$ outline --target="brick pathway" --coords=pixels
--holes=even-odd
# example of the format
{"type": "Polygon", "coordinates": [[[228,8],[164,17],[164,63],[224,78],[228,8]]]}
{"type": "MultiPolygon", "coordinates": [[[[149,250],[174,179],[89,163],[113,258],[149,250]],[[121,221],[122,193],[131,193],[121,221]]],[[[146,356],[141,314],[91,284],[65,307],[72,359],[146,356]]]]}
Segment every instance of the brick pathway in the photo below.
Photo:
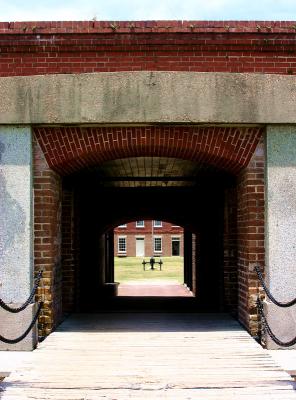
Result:
{"type": "Polygon", "coordinates": [[[193,294],[183,285],[170,281],[152,281],[148,282],[144,281],[121,283],[118,289],[118,296],[136,296],[141,297],[146,296],[150,296],[157,297],[155,296],[164,297],[193,297],[193,294]]]}

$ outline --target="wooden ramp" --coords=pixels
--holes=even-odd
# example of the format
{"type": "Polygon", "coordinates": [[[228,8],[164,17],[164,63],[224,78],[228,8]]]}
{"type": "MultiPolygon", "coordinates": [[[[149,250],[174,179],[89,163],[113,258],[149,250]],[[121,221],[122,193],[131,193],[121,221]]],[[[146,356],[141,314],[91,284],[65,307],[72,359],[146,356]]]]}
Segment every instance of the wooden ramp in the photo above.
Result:
{"type": "Polygon", "coordinates": [[[145,399],[196,400],[211,399],[276,400],[296,399],[292,378],[277,366],[269,354],[265,351],[243,330],[239,324],[228,316],[223,314],[126,314],[111,314],[74,315],[68,319],[33,352],[20,367],[1,383],[2,400],[48,399],[69,400],[106,400],[145,399]]]}

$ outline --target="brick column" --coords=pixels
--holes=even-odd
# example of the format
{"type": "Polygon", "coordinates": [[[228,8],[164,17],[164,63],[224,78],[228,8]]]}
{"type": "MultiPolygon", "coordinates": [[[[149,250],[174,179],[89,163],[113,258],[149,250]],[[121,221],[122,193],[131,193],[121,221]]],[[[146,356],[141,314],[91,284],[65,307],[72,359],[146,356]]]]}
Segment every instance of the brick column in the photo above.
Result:
{"type": "Polygon", "coordinates": [[[61,195],[62,191],[61,184],[61,179],[59,175],[49,168],[41,149],[35,139],[34,144],[34,230],[35,234],[34,241],[34,259],[35,271],[44,270],[44,288],[39,290],[39,294],[45,293],[45,305],[43,314],[39,321],[39,333],[41,336],[49,334],[55,327],[61,318],[62,310],[62,282],[61,259],[61,195]]]}
{"type": "Polygon", "coordinates": [[[258,282],[256,274],[253,270],[256,264],[264,265],[265,250],[264,247],[264,175],[264,149],[262,141],[258,146],[247,167],[238,175],[238,316],[240,321],[248,330],[251,334],[256,335],[258,331],[258,317],[255,302],[258,291],[258,282]]]}

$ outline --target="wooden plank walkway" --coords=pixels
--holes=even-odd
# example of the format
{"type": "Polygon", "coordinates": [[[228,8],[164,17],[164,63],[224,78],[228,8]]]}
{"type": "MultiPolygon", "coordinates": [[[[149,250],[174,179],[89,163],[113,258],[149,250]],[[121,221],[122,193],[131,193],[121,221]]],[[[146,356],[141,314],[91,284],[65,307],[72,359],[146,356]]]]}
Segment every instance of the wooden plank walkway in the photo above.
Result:
{"type": "Polygon", "coordinates": [[[253,339],[243,330],[239,324],[228,316],[223,314],[169,314],[159,313],[107,314],[75,315],[69,318],[32,353],[20,367],[1,383],[1,399],[6,400],[48,399],[69,400],[107,400],[144,399],[197,400],[210,399],[281,400],[296,399],[293,381],[253,339]]]}

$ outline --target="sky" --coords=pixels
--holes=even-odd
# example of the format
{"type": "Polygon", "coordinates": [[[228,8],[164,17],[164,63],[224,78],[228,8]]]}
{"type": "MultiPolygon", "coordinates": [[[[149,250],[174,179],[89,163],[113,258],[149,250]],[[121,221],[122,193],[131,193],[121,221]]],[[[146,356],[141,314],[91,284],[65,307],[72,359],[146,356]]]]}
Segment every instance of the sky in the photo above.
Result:
{"type": "Polygon", "coordinates": [[[0,0],[0,21],[35,21],[58,20],[110,20],[114,21],[127,20],[232,20],[296,20],[296,0],[49,0],[45,1],[41,0],[0,0]]]}

